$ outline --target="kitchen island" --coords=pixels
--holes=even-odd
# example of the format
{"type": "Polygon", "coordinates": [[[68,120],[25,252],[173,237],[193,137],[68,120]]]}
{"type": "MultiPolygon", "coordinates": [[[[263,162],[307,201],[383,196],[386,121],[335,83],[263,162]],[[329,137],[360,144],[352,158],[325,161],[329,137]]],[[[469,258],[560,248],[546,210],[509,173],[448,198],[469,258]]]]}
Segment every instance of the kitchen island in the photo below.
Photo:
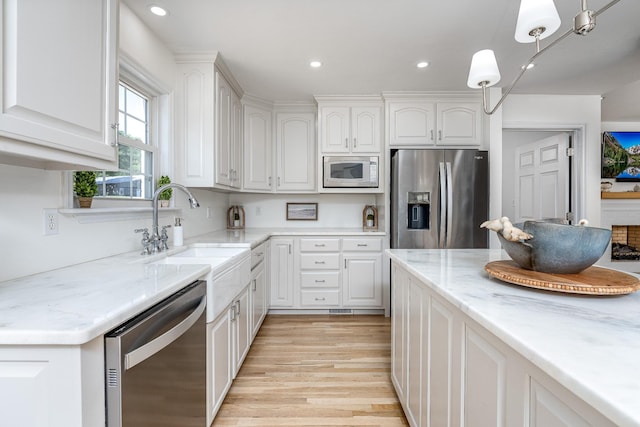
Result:
{"type": "Polygon", "coordinates": [[[483,268],[487,262],[509,258],[502,250],[388,250],[392,263],[393,381],[411,425],[569,426],[640,426],[640,293],[618,296],[584,296],[536,290],[513,285],[490,278],[483,268]]]}

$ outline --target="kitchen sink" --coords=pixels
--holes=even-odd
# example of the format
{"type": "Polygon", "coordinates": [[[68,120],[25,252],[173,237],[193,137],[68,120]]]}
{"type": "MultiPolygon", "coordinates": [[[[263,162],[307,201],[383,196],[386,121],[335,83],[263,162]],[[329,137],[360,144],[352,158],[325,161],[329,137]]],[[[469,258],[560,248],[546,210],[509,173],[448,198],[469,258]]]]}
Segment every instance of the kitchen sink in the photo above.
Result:
{"type": "Polygon", "coordinates": [[[185,257],[190,258],[216,258],[220,257],[229,258],[248,250],[246,247],[193,247],[181,252],[170,256],[170,258],[176,257],[179,258],[185,257]]]}

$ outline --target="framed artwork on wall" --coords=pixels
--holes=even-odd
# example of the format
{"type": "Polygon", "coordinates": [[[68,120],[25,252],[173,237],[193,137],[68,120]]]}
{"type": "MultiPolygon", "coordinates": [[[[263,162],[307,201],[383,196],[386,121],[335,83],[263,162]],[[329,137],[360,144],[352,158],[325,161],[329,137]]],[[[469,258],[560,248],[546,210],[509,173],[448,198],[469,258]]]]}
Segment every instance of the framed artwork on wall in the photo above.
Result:
{"type": "Polygon", "coordinates": [[[286,203],[286,220],[318,220],[318,203],[286,203]]]}

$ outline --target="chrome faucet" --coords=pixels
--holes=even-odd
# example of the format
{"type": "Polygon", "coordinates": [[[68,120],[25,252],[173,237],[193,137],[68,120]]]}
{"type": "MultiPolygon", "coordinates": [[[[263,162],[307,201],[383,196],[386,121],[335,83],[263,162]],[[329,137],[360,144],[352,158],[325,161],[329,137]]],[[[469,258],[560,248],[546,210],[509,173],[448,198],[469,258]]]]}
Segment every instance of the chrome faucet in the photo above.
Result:
{"type": "Polygon", "coordinates": [[[169,183],[157,189],[153,195],[152,201],[153,213],[152,235],[150,239],[152,243],[152,250],[154,253],[166,249],[166,240],[163,242],[162,238],[159,232],[158,219],[158,197],[160,193],[166,189],[171,188],[179,189],[186,193],[189,199],[190,205],[192,209],[200,206],[198,201],[186,187],[182,185],[174,183],[169,183]]]}

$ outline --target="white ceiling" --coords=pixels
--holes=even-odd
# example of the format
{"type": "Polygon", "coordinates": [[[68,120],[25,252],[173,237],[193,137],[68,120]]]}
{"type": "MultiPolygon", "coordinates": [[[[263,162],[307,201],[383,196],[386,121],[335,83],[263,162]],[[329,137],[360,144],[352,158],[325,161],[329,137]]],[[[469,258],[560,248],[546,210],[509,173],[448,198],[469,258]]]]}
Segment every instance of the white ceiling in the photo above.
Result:
{"type": "MultiPolygon", "coordinates": [[[[507,86],[515,76],[520,66],[535,53],[534,45],[517,43],[513,37],[519,4],[517,0],[454,0],[444,1],[422,0],[123,0],[173,52],[218,51],[246,93],[274,101],[310,101],[313,95],[342,94],[369,94],[387,91],[465,91],[469,64],[474,52],[488,47],[495,50],[502,76],[499,86],[507,86]],[[167,7],[169,15],[162,18],[150,14],[146,8],[152,3],[167,7]],[[319,69],[309,69],[310,59],[320,59],[325,65],[319,69]],[[419,71],[414,65],[420,60],[427,60],[432,65],[419,71]]],[[[616,90],[626,85],[640,92],[640,53],[640,0],[622,0],[597,18],[597,27],[585,37],[572,35],[540,57],[535,68],[525,74],[513,93],[566,94],[613,94],[606,100],[613,105],[617,96],[629,97],[628,90],[616,90]]],[[[580,0],[555,0],[563,25],[551,39],[570,28],[573,17],[580,9],[580,0]]],[[[593,10],[599,10],[609,0],[588,0],[588,7],[593,10]]],[[[640,121],[640,103],[636,102],[636,120],[640,121]]]]}

